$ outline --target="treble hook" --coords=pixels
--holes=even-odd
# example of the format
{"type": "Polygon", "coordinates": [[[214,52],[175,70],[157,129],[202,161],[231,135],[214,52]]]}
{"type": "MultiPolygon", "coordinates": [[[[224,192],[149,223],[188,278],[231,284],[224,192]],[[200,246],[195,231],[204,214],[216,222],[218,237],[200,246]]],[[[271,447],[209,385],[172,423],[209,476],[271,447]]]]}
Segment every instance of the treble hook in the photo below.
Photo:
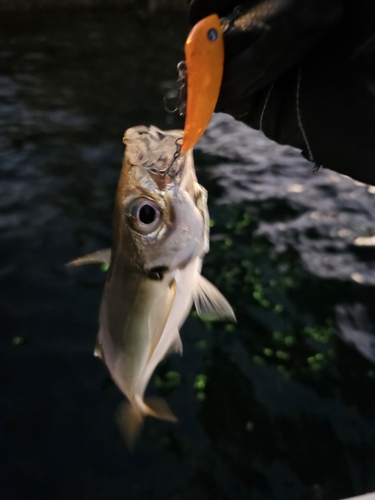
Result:
{"type": "Polygon", "coordinates": [[[180,61],[177,66],[178,77],[177,82],[178,88],[170,89],[163,97],[164,110],[169,113],[173,113],[178,112],[181,117],[185,116],[186,111],[187,91],[187,69],[185,61],[180,61]]]}
{"type": "Polygon", "coordinates": [[[175,143],[176,147],[176,150],[168,166],[164,170],[160,171],[161,174],[165,176],[168,175],[171,169],[176,161],[180,156],[181,154],[182,142],[181,143],[178,141],[182,141],[182,138],[183,137],[180,137],[176,139],[175,143]]]}
{"type": "Polygon", "coordinates": [[[185,116],[186,112],[187,90],[187,77],[188,79],[186,61],[182,61],[177,64],[178,78],[179,89],[178,98],[178,110],[181,117],[185,116]]]}

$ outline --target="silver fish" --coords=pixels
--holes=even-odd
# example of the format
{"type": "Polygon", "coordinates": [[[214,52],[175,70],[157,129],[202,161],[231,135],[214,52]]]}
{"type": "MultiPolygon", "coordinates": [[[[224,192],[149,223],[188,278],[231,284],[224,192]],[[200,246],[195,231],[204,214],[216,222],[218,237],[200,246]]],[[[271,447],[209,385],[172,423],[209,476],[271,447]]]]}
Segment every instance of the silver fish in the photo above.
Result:
{"type": "Polygon", "coordinates": [[[155,398],[144,400],[144,394],[148,383],[157,365],[170,352],[183,352],[179,330],[189,313],[194,301],[199,316],[235,321],[235,316],[229,304],[217,289],[201,275],[202,259],[209,249],[209,217],[207,207],[207,192],[196,180],[192,151],[177,157],[171,167],[171,161],[183,131],[164,132],[155,127],[138,126],[127,130],[123,139],[126,149],[116,196],[114,216],[114,230],[112,251],[107,249],[73,261],[70,265],[77,265],[95,262],[107,262],[109,266],[100,311],[100,326],[95,352],[105,363],[114,381],[127,398],[130,404],[122,408],[120,419],[128,445],[132,446],[145,416],[149,415],[168,420],[176,420],[166,403],[155,398]]]}

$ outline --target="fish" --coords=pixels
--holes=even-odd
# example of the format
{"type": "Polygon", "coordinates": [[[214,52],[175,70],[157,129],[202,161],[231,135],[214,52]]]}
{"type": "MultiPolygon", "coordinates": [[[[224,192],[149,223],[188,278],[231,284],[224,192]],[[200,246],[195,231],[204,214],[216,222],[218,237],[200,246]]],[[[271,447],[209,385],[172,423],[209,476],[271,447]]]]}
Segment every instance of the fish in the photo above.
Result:
{"type": "Polygon", "coordinates": [[[194,147],[205,131],[215,109],[218,99],[224,71],[224,46],[223,35],[219,17],[214,13],[198,22],[189,33],[185,43],[185,59],[187,79],[187,91],[186,116],[181,151],[185,153],[194,147]]]}
{"type": "Polygon", "coordinates": [[[177,420],[163,399],[144,398],[147,385],[156,367],[167,354],[175,352],[182,354],[182,343],[179,331],[194,303],[198,314],[203,318],[219,319],[225,321],[235,321],[235,315],[230,305],[217,288],[201,275],[203,257],[209,250],[209,215],[207,207],[207,191],[198,183],[191,150],[172,161],[176,146],[184,134],[181,130],[163,131],[154,126],[137,126],[126,130],[123,140],[126,147],[115,200],[112,249],[106,249],[77,259],[68,265],[75,266],[97,262],[109,264],[99,314],[99,331],[94,352],[106,365],[114,382],[129,401],[120,407],[118,420],[129,448],[132,449],[145,417],[150,416],[171,421],[177,420]]]}

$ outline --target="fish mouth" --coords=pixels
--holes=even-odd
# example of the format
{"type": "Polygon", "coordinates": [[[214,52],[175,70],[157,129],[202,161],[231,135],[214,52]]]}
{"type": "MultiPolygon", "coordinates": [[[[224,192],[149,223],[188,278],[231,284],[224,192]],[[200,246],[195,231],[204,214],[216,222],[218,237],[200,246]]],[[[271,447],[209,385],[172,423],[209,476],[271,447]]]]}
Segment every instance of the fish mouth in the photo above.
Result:
{"type": "Polygon", "coordinates": [[[186,163],[186,159],[185,155],[181,153],[181,148],[180,143],[176,142],[176,149],[173,156],[169,157],[169,161],[165,168],[158,168],[154,165],[151,165],[149,168],[146,166],[151,174],[151,175],[160,177],[162,179],[169,177],[172,181],[181,175],[184,169],[186,163]]]}
{"type": "Polygon", "coordinates": [[[156,181],[158,177],[160,181],[164,179],[172,180],[179,176],[184,168],[186,161],[185,155],[181,153],[181,147],[183,134],[183,130],[174,130],[165,132],[154,126],[147,127],[143,126],[129,128],[125,133],[123,140],[126,146],[126,157],[132,167],[140,167],[148,172],[156,181]]]}
{"type": "Polygon", "coordinates": [[[169,157],[169,161],[164,168],[157,168],[153,165],[149,167],[147,166],[142,166],[147,169],[150,176],[155,183],[157,187],[160,191],[164,191],[167,189],[175,188],[179,186],[181,181],[186,163],[186,155],[175,152],[175,154],[171,157],[169,157]]]}

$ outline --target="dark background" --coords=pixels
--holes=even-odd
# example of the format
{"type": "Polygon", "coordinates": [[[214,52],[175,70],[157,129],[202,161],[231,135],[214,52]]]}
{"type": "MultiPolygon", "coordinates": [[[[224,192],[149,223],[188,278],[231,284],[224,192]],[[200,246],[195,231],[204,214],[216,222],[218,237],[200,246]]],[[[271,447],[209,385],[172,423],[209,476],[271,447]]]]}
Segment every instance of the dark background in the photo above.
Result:
{"type": "Polygon", "coordinates": [[[224,115],[217,115],[195,153],[198,180],[208,189],[212,230],[211,250],[205,260],[203,274],[215,283],[234,307],[238,325],[202,323],[193,312],[182,329],[184,357],[172,356],[161,363],[149,385],[149,391],[164,397],[180,420],[176,425],[148,418],[133,454],[129,454],[113,416],[123,397],[110,380],[104,366],[92,354],[97,331],[98,311],[105,274],[96,266],[69,271],[63,265],[74,258],[110,245],[113,202],[123,154],[122,134],[129,126],[154,124],[164,129],[182,127],[180,119],[163,112],[162,96],[173,83],[188,28],[184,15],[170,12],[122,11],[89,11],[3,14],[0,20],[0,259],[0,500],[333,500],[375,490],[375,380],[374,353],[375,245],[364,246],[374,234],[375,189],[326,170],[312,176],[310,165],[293,149],[276,145],[224,115]]]}

